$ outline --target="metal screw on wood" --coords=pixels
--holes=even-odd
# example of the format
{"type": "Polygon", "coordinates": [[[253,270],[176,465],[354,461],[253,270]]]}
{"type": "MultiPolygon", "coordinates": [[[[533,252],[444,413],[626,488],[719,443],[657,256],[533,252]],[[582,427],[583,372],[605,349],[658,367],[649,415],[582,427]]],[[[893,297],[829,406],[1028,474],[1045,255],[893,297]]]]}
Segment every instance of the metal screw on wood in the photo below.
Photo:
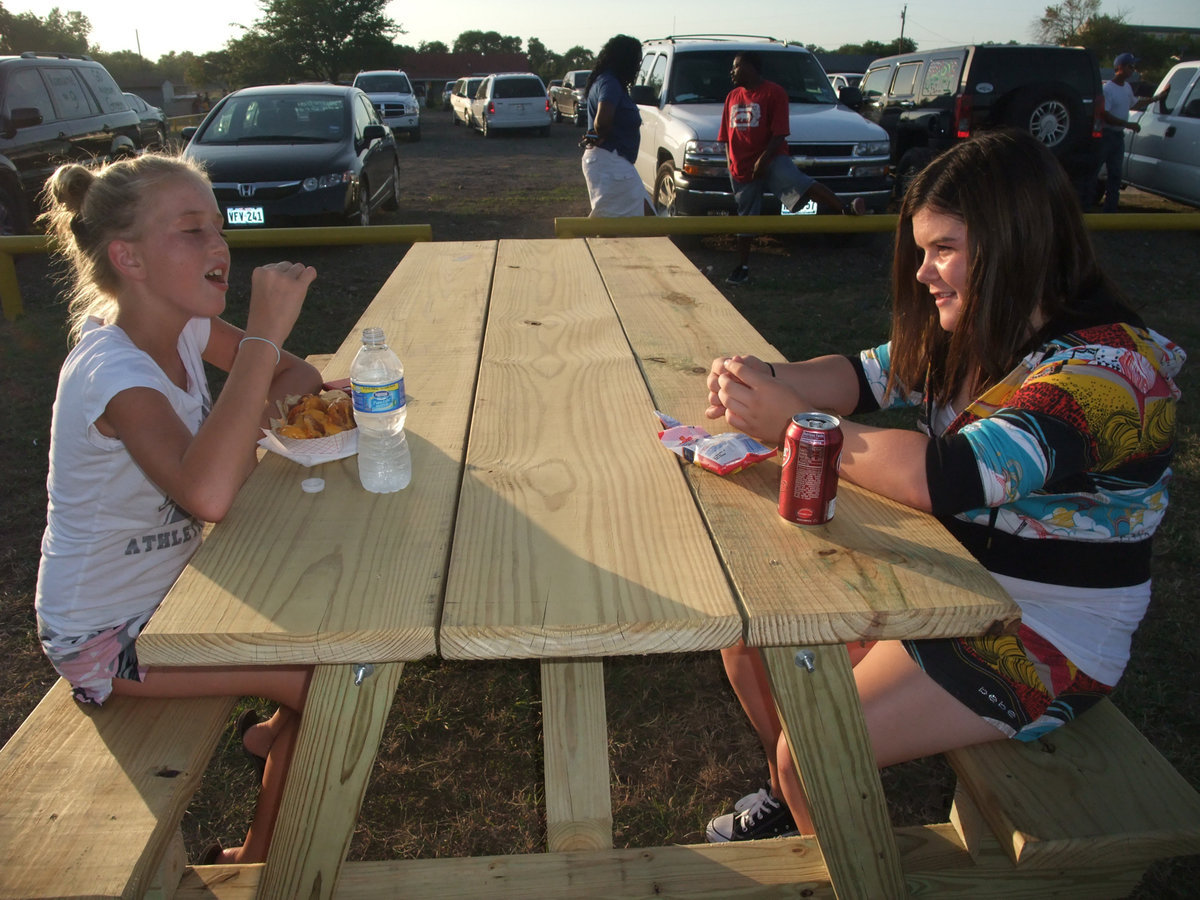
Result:
{"type": "Polygon", "coordinates": [[[794,661],[797,666],[804,668],[810,673],[815,672],[815,657],[812,651],[807,649],[798,651],[795,655],[794,661]]]}
{"type": "Polygon", "coordinates": [[[374,668],[372,664],[369,663],[365,664],[357,664],[354,668],[354,684],[360,687],[365,678],[373,674],[374,668]]]}

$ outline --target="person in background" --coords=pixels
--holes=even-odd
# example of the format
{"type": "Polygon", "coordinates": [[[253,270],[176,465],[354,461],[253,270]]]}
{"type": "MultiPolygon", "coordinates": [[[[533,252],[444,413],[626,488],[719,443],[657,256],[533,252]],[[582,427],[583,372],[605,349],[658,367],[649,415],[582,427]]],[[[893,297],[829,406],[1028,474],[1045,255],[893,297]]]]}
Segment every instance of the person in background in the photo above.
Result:
{"type": "MultiPolygon", "coordinates": [[[[896,230],[890,341],[857,354],[770,365],[753,357],[719,358],[711,366],[708,415],[767,442],[779,442],[793,413],[823,409],[842,417],[841,478],[938,517],[1020,605],[1022,621],[1015,635],[864,643],[848,648],[869,736],[880,767],[973,744],[1011,738],[1028,742],[1075,719],[1113,690],[1128,662],[1131,638],[1149,603],[1152,538],[1167,509],[1182,349],[1144,325],[1099,268],[1072,186],[1051,151],[1024,131],[987,132],[946,151],[921,172],[904,196],[896,230]],[[918,430],[874,427],[852,421],[856,414],[895,406],[919,410],[918,430]]],[[[740,644],[723,651],[726,672],[767,754],[769,783],[708,823],[709,841],[731,841],[812,831],[805,795],[780,728],[759,651],[740,644]]]]}
{"type": "Polygon", "coordinates": [[[73,163],[60,167],[46,185],[49,208],[44,219],[72,273],[71,335],[75,342],[62,366],[52,417],[47,488],[49,500],[35,599],[38,634],[43,650],[81,703],[101,704],[112,694],[142,697],[263,696],[281,705],[269,721],[238,723],[247,752],[263,761],[263,781],[255,816],[242,847],[209,849],[202,863],[265,861],[311,673],[308,667],[145,668],[137,660],[136,639],[201,542],[203,523],[222,520],[256,463],[256,444],[274,400],[320,389],[321,376],[311,365],[282,349],[316,273],[311,267],[284,261],[254,270],[246,331],[220,319],[229,285],[230,253],[222,233],[222,215],[204,171],[181,158],[150,154],[93,170],[73,163]],[[205,362],[230,373],[215,404],[205,379],[205,362]]]}
{"type": "Polygon", "coordinates": [[[642,59],[641,44],[636,38],[620,34],[610,39],[601,50],[585,85],[588,115],[588,131],[583,140],[582,171],[587,185],[592,217],[641,216],[649,207],[649,197],[634,166],[639,148],[641,116],[629,93],[629,88],[636,76],[642,59]]]}
{"type": "Polygon", "coordinates": [[[1128,118],[1131,111],[1144,110],[1153,102],[1163,99],[1167,91],[1149,97],[1137,98],[1129,80],[1136,71],[1137,60],[1132,53],[1126,52],[1118,55],[1114,60],[1114,74],[1112,79],[1103,84],[1104,109],[1102,117],[1101,167],[1106,173],[1102,210],[1105,214],[1118,212],[1124,152],[1124,133],[1126,129],[1139,133],[1140,125],[1128,118]]]}
{"type": "MultiPolygon", "coordinates": [[[[760,215],[763,195],[767,191],[776,195],[784,207],[793,212],[800,210],[810,200],[836,212],[858,215],[865,213],[865,202],[860,196],[848,204],[827,187],[800,171],[791,159],[787,142],[790,131],[790,106],[787,92],[781,86],[762,77],[762,57],[754,51],[745,51],[734,57],[731,74],[734,88],[726,97],[717,140],[725,144],[732,188],[739,215],[760,215]]],[[[749,278],[748,266],[752,234],[739,234],[737,238],[739,263],[725,281],[734,285],[744,284],[749,278]]]]}

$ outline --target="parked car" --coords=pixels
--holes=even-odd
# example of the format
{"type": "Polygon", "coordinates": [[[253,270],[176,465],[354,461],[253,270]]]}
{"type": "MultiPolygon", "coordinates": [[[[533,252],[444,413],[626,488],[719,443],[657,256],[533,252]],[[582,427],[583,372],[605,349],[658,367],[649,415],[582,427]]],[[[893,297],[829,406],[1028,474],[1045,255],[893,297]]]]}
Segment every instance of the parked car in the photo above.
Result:
{"type": "Polygon", "coordinates": [[[1122,170],[1123,181],[1138,188],[1185,204],[1200,207],[1200,60],[1178,63],[1167,73],[1155,93],[1167,90],[1167,96],[1140,113],[1131,113],[1131,118],[1138,122],[1141,131],[1134,133],[1131,129],[1125,132],[1126,154],[1122,170]]]}
{"type": "Polygon", "coordinates": [[[382,122],[397,135],[404,135],[413,141],[420,141],[420,100],[405,72],[398,70],[376,70],[359,72],[352,85],[363,90],[376,110],[382,122]]]}
{"type": "Polygon", "coordinates": [[[566,119],[571,121],[577,126],[587,125],[587,106],[584,91],[591,69],[567,71],[559,85],[550,87],[548,91],[552,120],[559,123],[566,119]]]}
{"type": "MultiPolygon", "coordinates": [[[[635,166],[661,215],[734,214],[736,210],[727,167],[725,145],[717,141],[724,100],[732,86],[730,73],[733,59],[739,52],[753,50],[762,56],[764,77],[783,86],[790,98],[789,151],[795,164],[848,201],[861,196],[870,210],[884,211],[891,192],[886,170],[889,157],[888,134],[839,103],[818,60],[803,46],[772,39],[733,36],[696,38],[678,37],[643,42],[643,62],[631,92],[641,111],[640,148],[635,166]]],[[[772,198],[763,206],[767,214],[779,209],[778,199],[772,198]]],[[[806,206],[806,212],[816,212],[816,203],[806,206]]]]}
{"type": "Polygon", "coordinates": [[[842,88],[847,87],[858,88],[863,78],[863,73],[828,73],[828,77],[835,94],[839,94],[842,88]]]}
{"type": "Polygon", "coordinates": [[[184,128],[185,155],[204,163],[228,227],[292,226],[337,221],[366,226],[375,210],[397,208],[401,195],[398,152],[392,132],[381,120],[366,94],[353,86],[322,84],[257,86],[236,91],[221,99],[198,128],[184,128]]]}
{"type": "Polygon", "coordinates": [[[1005,126],[1024,128],[1040,139],[1061,160],[1083,195],[1099,164],[1100,116],[1103,104],[1099,69],[1093,55],[1084,48],[1028,45],[969,45],[898,55],[872,61],[860,85],[862,115],[883,127],[892,138],[892,161],[896,169],[897,191],[901,194],[911,180],[938,152],[983,130],[1005,126]]]}
{"type": "Polygon", "coordinates": [[[447,81],[443,87],[442,96],[442,107],[443,111],[449,111],[451,108],[451,99],[455,83],[452,81],[447,81]]]}
{"type": "Polygon", "coordinates": [[[473,121],[471,113],[472,103],[484,76],[470,76],[457,79],[451,97],[452,120],[454,125],[465,125],[473,128],[473,121]]]}
{"type": "Polygon", "coordinates": [[[471,111],[473,125],[487,138],[502,130],[536,129],[544,136],[549,135],[550,117],[550,105],[543,82],[535,73],[503,73],[488,75],[481,83],[472,102],[471,111]]]}
{"type": "Polygon", "coordinates": [[[104,66],[84,55],[24,53],[19,56],[0,56],[0,234],[26,233],[39,210],[39,195],[47,178],[62,164],[70,162],[90,163],[135,155],[141,147],[139,119],[104,66]]]}
{"type": "Polygon", "coordinates": [[[152,105],[139,96],[129,92],[124,92],[123,96],[130,107],[139,116],[140,124],[140,142],[143,148],[150,149],[163,149],[167,147],[168,141],[168,128],[166,116],[161,108],[152,105]]]}

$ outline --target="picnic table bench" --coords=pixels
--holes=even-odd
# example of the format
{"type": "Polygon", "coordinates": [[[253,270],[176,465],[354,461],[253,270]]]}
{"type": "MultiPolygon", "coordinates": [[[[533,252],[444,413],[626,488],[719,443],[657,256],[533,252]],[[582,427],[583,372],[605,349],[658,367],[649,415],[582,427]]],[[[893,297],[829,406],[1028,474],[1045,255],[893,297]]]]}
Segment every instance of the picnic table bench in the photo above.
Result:
{"type": "MultiPolygon", "coordinates": [[[[979,633],[1012,625],[1017,609],[989,577],[930,517],[844,484],[834,522],[811,530],[785,526],[774,513],[779,463],[769,461],[726,480],[678,463],[653,441],[653,408],[699,424],[708,362],[730,349],[781,358],[666,239],[427,244],[413,247],[358,323],[383,326],[405,361],[415,480],[400,495],[366,495],[358,489],[353,458],[306,471],[267,456],[168,597],[138,644],[150,664],[315,663],[316,672],[276,833],[266,865],[191,867],[178,884],[177,897],[474,897],[811,896],[1125,896],[1153,858],[1200,852],[1200,797],[1109,703],[1029,747],[1006,741],[949,755],[961,781],[950,822],[893,829],[870,754],[844,643],[855,639],[979,633]],[[724,845],[613,848],[602,661],[623,653],[708,652],[740,638],[764,649],[782,718],[813,806],[816,836],[724,845]],[[537,658],[542,668],[548,854],[346,863],[343,858],[403,661],[435,654],[448,658],[537,658]],[[303,495],[297,482],[312,473],[326,479],[325,492],[303,495]],[[374,672],[355,685],[360,663],[372,663],[374,672]],[[813,671],[795,663],[801,648],[813,671]]],[[[327,378],[344,377],[359,340],[356,327],[324,368],[327,378]]],[[[104,846],[100,824],[78,840],[104,846]]]]}

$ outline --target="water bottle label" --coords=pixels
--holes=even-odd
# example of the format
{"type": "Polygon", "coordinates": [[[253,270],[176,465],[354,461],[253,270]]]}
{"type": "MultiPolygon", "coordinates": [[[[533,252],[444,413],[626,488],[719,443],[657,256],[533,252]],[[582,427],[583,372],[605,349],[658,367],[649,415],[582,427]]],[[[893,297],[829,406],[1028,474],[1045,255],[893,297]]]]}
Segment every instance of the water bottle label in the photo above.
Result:
{"type": "Polygon", "coordinates": [[[397,381],[380,385],[352,383],[352,399],[355,412],[372,413],[388,413],[397,411],[406,405],[404,378],[397,381]]]}

